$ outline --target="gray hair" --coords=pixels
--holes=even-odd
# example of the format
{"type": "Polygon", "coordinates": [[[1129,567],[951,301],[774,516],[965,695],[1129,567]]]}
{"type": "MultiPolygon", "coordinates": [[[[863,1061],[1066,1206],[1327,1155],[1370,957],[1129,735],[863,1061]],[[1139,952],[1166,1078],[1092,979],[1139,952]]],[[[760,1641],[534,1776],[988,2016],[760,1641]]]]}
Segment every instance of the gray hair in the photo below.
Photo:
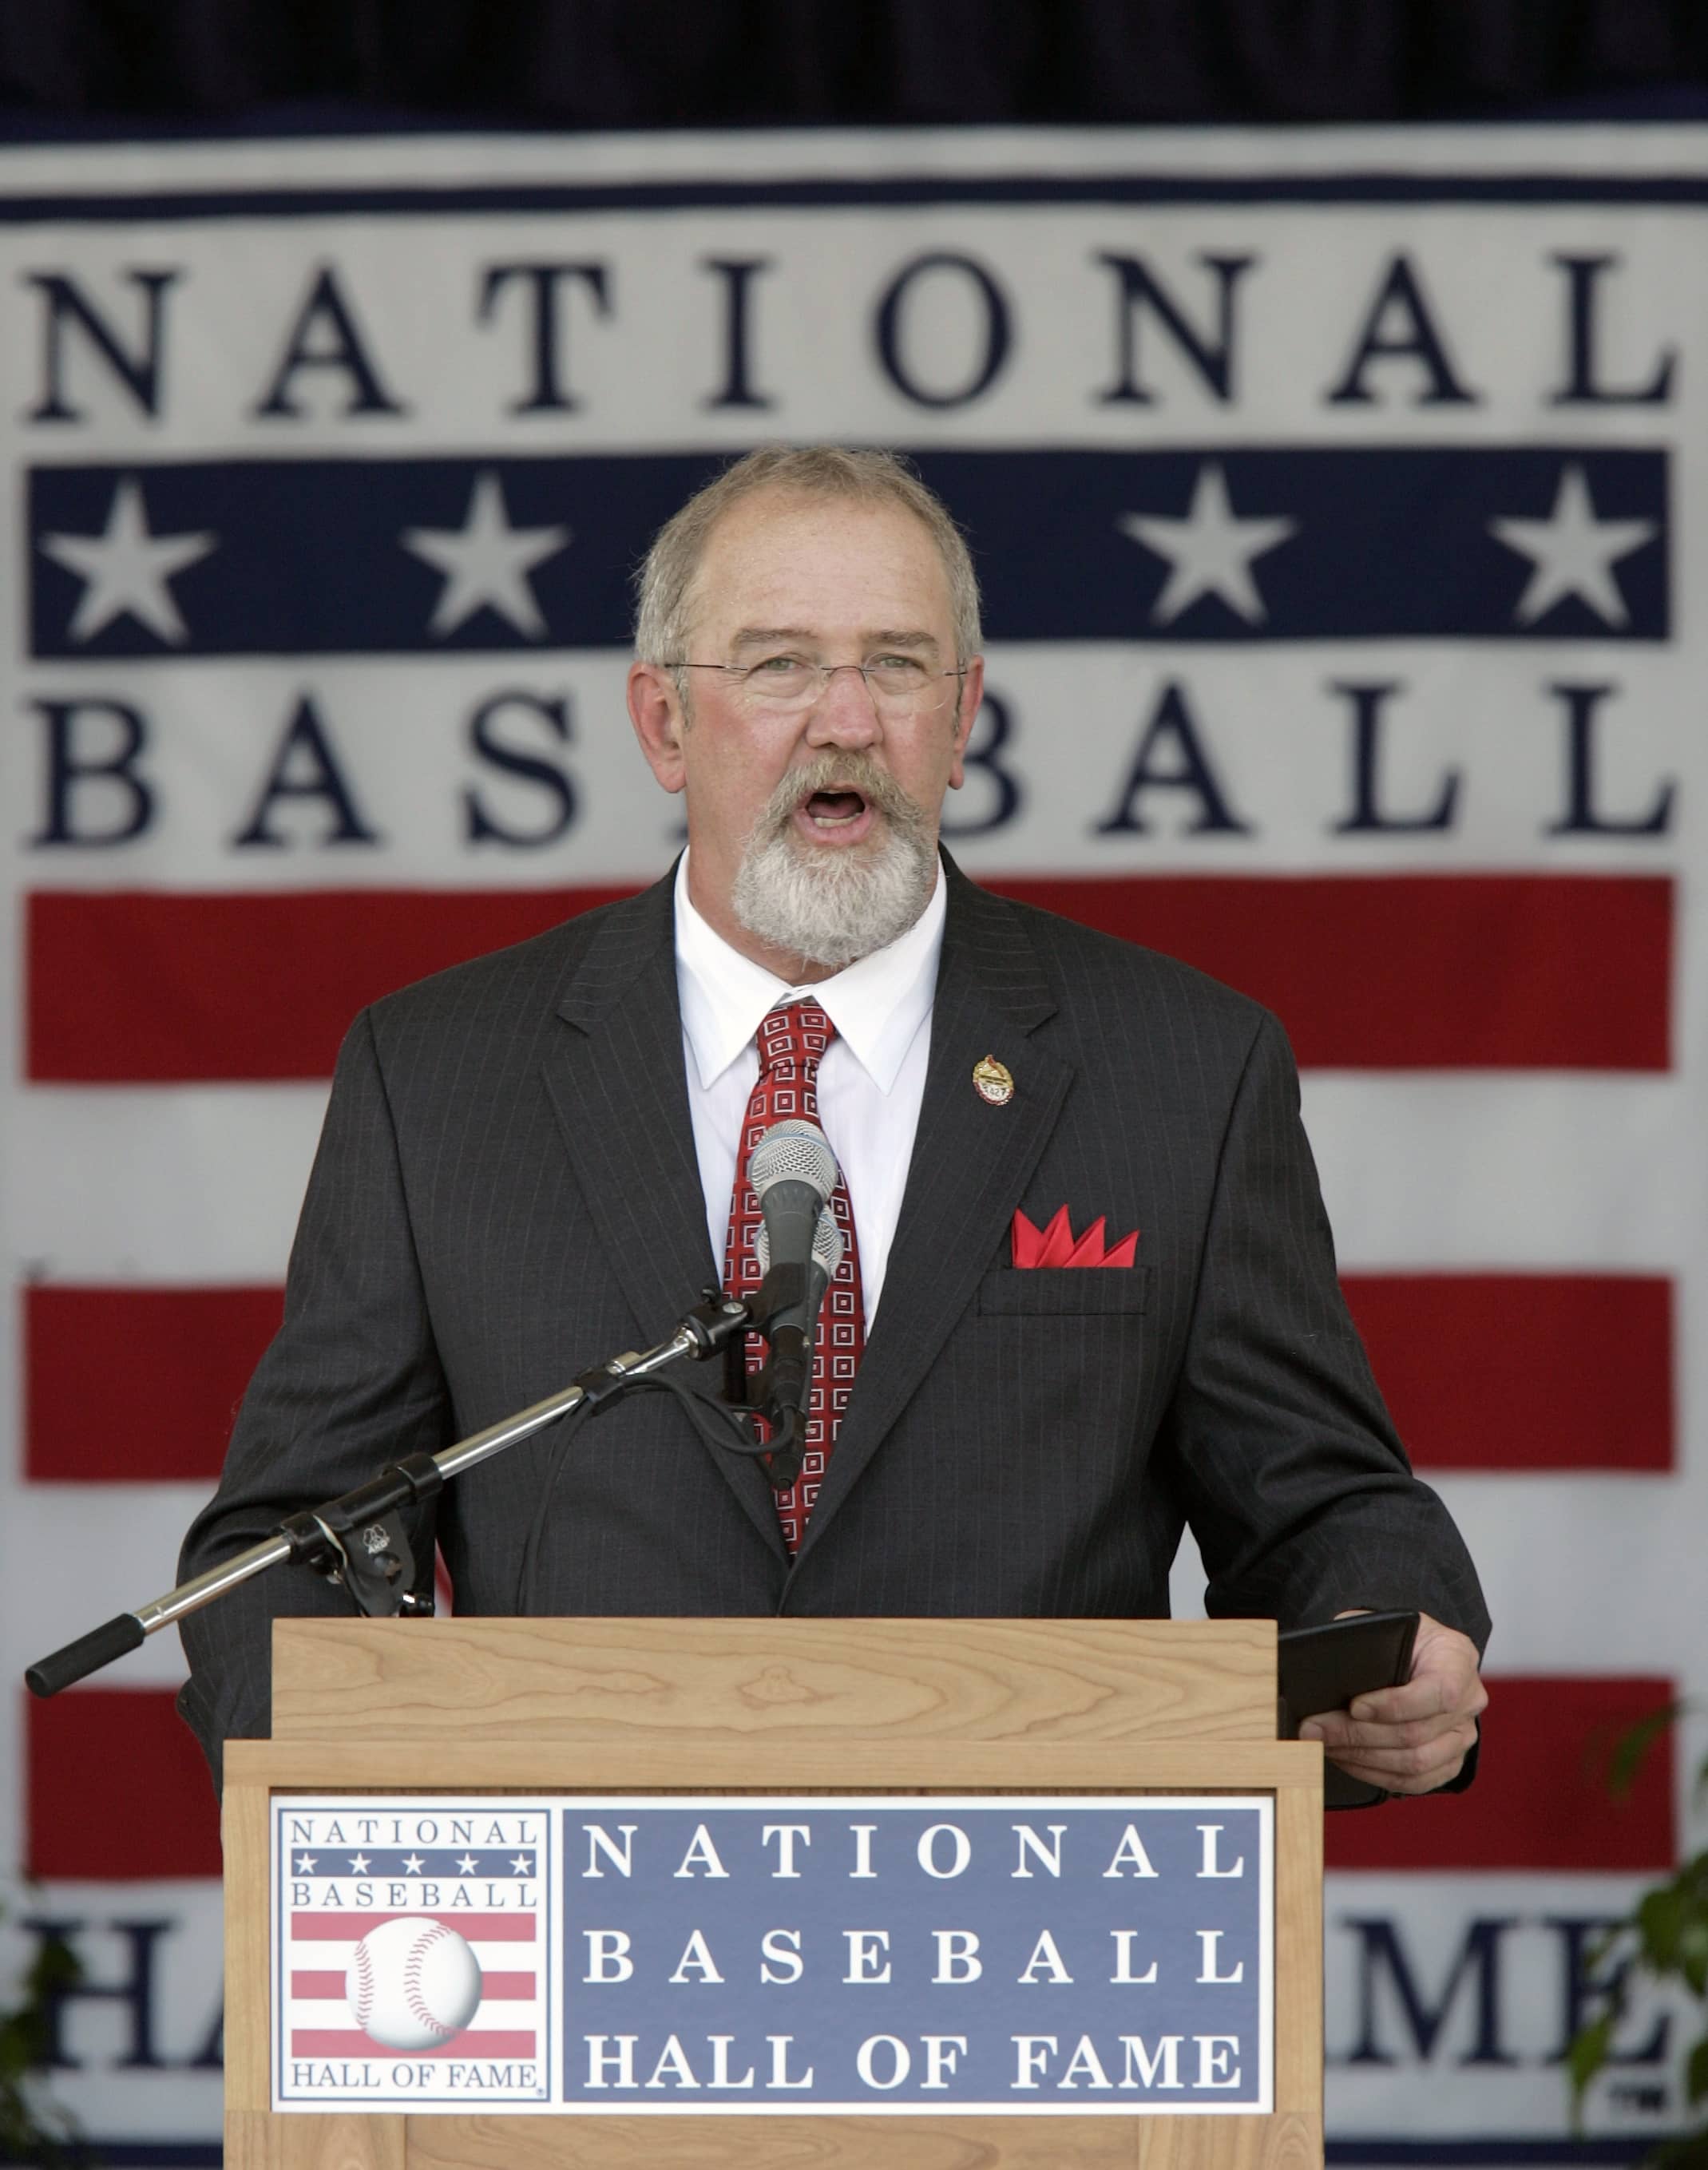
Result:
{"type": "Polygon", "coordinates": [[[656,537],[636,575],[635,655],[640,660],[677,666],[687,658],[691,592],[708,538],[718,521],[737,502],[762,490],[772,489],[803,497],[894,504],[917,518],[929,533],[940,553],[948,586],[958,663],[965,663],[981,651],[978,585],[966,540],[947,508],[903,458],[888,451],[819,446],[763,446],[731,462],[677,511],[656,537]]]}

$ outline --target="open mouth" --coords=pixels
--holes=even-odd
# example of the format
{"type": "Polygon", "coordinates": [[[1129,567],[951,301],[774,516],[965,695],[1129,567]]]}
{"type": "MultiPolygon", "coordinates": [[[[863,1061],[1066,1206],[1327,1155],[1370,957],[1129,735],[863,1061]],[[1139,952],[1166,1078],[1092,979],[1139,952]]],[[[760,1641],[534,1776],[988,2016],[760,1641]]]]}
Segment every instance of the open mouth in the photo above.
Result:
{"type": "Polygon", "coordinates": [[[864,793],[854,788],[834,788],[814,792],[805,800],[800,810],[808,822],[820,831],[838,831],[851,828],[863,820],[869,810],[869,801],[864,793]]]}

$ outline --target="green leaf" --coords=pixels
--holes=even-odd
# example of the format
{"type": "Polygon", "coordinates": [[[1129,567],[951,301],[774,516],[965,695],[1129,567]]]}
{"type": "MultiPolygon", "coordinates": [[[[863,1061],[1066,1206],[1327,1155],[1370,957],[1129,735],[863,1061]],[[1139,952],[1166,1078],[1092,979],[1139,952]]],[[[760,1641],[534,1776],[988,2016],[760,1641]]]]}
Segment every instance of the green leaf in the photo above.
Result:
{"type": "Polygon", "coordinates": [[[1691,2050],[1685,2068],[1685,2094],[1687,2104],[1693,2108],[1700,2101],[1708,2097],[1708,2034],[1705,2034],[1691,2050]]]}
{"type": "Polygon", "coordinates": [[[1597,1976],[1630,1964],[1637,1955],[1634,1921],[1628,1920],[1611,1921],[1585,1945],[1583,1964],[1589,1975],[1597,1976]]]}
{"type": "Polygon", "coordinates": [[[78,2141],[74,2119],[47,2095],[38,2073],[48,2044],[48,2012],[51,1996],[78,1980],[82,1970],[74,1953],[62,1938],[43,1939],[21,1983],[21,2001],[9,2009],[0,2005],[0,2158],[40,2165],[87,2165],[93,2160],[78,2141]]]}
{"type": "Polygon", "coordinates": [[[1620,2014],[1611,2008],[1575,2034],[1567,2050],[1566,2064],[1574,2096],[1574,2117],[1581,2108],[1582,2099],[1591,2082],[1609,2060],[1613,2033],[1620,2014]]]}
{"type": "Polygon", "coordinates": [[[1689,1898],[1677,1880],[1653,1889],[1642,1896],[1636,1911],[1645,1964],[1658,1974],[1675,1972],[1679,1964],[1680,1942],[1690,1916],[1689,1898]]]}
{"type": "Polygon", "coordinates": [[[1656,1741],[1684,1714],[1686,1705],[1675,1701],[1643,1716],[1615,1740],[1605,1765],[1608,1790],[1617,1801],[1628,1798],[1643,1763],[1656,1741]]]}

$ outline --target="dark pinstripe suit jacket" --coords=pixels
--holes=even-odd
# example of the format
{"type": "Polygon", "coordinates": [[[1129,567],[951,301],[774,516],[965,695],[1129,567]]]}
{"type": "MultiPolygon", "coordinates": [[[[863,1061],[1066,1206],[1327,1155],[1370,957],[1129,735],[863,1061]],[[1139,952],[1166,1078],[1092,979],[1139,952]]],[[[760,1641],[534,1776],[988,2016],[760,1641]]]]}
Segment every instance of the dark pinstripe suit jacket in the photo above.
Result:
{"type": "MultiPolygon", "coordinates": [[[[1482,1642],[1488,1627],[1474,1569],[1440,1501],[1411,1474],[1344,1307],[1283,1034],[1260,1008],[1173,960],[978,891],[952,869],[925,1096],[883,1296],[854,1397],[798,1559],[787,1559],[763,1472],[706,1444],[668,1397],[646,1394],[600,1415],[571,1442],[555,1485],[540,1586],[541,1609],[566,1613],[1153,1616],[1166,1613],[1168,1565],[1188,1518],[1207,1563],[1210,1611],[1310,1622],[1350,1606],[1422,1607],[1482,1642]],[[1138,1269],[1012,1269],[1009,1227],[1017,1206],[1041,1223],[1065,1202],[1076,1228],[1105,1214],[1111,1237],[1139,1228],[1138,1269]],[[971,1073],[990,1054],[1014,1073],[1011,1104],[986,1105],[971,1073]]],[[[244,1399],[219,1491],[185,1540],[185,1575],[265,1535],[281,1514],[351,1487],[399,1451],[437,1448],[549,1393],[596,1359],[661,1338],[715,1275],[686,1098],[669,883],[389,997],[357,1019],[344,1049],[290,1269],[286,1321],[244,1399]]],[[[194,1672],[182,1708],[212,1755],[221,1736],[265,1731],[270,1614],[346,1609],[342,1596],[306,1575],[274,1573],[184,1625],[194,1672]]],[[[438,1521],[461,1611],[506,1612],[551,1444],[536,1440],[468,1473],[444,1498],[438,1521]]]]}

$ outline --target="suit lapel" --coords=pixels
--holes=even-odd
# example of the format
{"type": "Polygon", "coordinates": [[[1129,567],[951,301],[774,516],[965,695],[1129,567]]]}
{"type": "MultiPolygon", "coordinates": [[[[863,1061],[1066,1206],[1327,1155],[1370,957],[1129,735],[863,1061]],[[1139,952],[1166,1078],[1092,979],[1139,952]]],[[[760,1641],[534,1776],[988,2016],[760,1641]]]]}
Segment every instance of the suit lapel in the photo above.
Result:
{"type": "Polygon", "coordinates": [[[932,1020],[927,1080],[909,1173],[875,1326],[797,1559],[806,1558],[926,1376],[1001,1242],[1057,1117],[1074,1072],[1028,1036],[1057,1007],[1020,917],[1011,907],[974,888],[946,861],[950,903],[932,1020]],[[1004,1107],[987,1104],[972,1086],[973,1066],[988,1055],[1004,1063],[1015,1080],[1015,1097],[1004,1107]]]}
{"type": "MultiPolygon", "coordinates": [[[[701,1182],[688,1101],[674,957],[673,876],[611,910],[557,1006],[561,1024],[544,1062],[545,1081],[575,1173],[610,1269],[647,1344],[661,1339],[720,1273],[709,1249],[701,1182]]],[[[717,1451],[714,1456],[752,1520],[781,1556],[784,1549],[769,1483],[755,1461],[717,1451]]]]}

